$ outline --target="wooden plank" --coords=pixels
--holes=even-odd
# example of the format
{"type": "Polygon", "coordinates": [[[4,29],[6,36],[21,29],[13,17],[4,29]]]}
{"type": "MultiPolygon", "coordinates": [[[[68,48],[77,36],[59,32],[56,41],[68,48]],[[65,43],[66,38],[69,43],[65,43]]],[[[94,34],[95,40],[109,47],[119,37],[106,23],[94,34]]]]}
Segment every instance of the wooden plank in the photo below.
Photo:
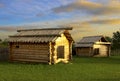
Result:
{"type": "Polygon", "coordinates": [[[13,54],[13,56],[20,56],[33,57],[37,57],[44,58],[48,58],[50,56],[48,55],[34,55],[30,54],[32,55],[28,54],[30,55],[20,54],[13,54]]]}
{"type": "Polygon", "coordinates": [[[32,50],[39,49],[37,50],[45,49],[49,49],[49,47],[25,47],[24,45],[24,47],[17,45],[12,48],[17,49],[34,49],[32,50]],[[16,48],[16,46],[19,46],[19,48],[16,48]]]}
{"type": "Polygon", "coordinates": [[[48,61],[50,59],[46,58],[38,58],[28,57],[30,58],[26,57],[13,57],[13,59],[25,59],[38,60],[47,60],[48,61]]]}
{"type": "Polygon", "coordinates": [[[25,52],[30,53],[30,52],[43,53],[49,53],[49,51],[47,50],[14,50],[13,52],[15,53],[20,52],[24,53],[25,52]]]}
{"type": "Polygon", "coordinates": [[[47,44],[32,44],[34,45],[28,44],[15,44],[11,47],[15,49],[16,49],[16,46],[19,46],[19,49],[49,49],[49,45],[47,44]]]}
{"type": "Polygon", "coordinates": [[[31,53],[27,54],[21,53],[15,53],[12,55],[21,55],[30,56],[34,55],[32,56],[49,56],[49,54],[35,54],[31,53]]]}
{"type": "Polygon", "coordinates": [[[49,55],[49,53],[47,52],[42,53],[44,52],[13,52],[13,54],[18,54],[31,55],[49,55]]]}
{"type": "Polygon", "coordinates": [[[17,61],[30,62],[37,62],[48,63],[48,61],[44,60],[37,60],[25,59],[13,59],[13,61],[17,61]]]}
{"type": "Polygon", "coordinates": [[[26,52],[14,52],[13,55],[15,54],[19,54],[22,55],[20,54],[27,55],[42,55],[40,56],[45,55],[49,55],[49,53],[36,52],[24,53],[26,52]]]}
{"type": "Polygon", "coordinates": [[[31,57],[19,56],[13,56],[13,59],[25,59],[38,60],[47,60],[48,62],[49,58],[43,58],[35,57],[31,57]]]}
{"type": "Polygon", "coordinates": [[[20,53],[27,54],[31,53],[36,54],[48,54],[50,52],[45,51],[41,52],[37,51],[33,52],[35,51],[28,52],[30,51],[13,51],[13,53],[20,53]]]}

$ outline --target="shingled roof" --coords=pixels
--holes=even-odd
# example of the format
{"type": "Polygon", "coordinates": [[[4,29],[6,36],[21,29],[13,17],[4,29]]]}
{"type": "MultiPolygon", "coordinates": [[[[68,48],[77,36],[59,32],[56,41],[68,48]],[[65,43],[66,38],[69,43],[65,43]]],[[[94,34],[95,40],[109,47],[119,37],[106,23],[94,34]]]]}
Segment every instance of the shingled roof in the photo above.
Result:
{"type": "MultiPolygon", "coordinates": [[[[104,38],[105,37],[101,35],[99,36],[91,36],[83,37],[76,45],[76,47],[92,47],[94,43],[96,43],[98,41],[102,40],[102,42],[109,42],[104,38]]],[[[109,43],[103,43],[106,44],[111,44],[109,43]]]]}
{"type": "Polygon", "coordinates": [[[12,36],[10,36],[9,41],[10,42],[54,42],[58,36],[59,38],[63,32],[64,33],[68,40],[73,40],[71,36],[67,30],[72,30],[72,28],[44,28],[42,29],[31,29],[21,30],[17,30],[18,33],[12,36]]]}
{"type": "Polygon", "coordinates": [[[105,43],[106,42],[108,41],[101,35],[99,36],[91,36],[83,37],[83,39],[81,39],[79,43],[93,43],[98,41],[102,39],[105,43]]]}

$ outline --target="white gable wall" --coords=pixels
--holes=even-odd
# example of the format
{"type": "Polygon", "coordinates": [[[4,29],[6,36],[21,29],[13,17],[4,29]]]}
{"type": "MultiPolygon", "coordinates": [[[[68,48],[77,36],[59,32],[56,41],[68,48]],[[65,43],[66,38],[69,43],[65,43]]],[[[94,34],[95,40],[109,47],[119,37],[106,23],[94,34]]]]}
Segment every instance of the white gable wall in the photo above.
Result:
{"type": "Polygon", "coordinates": [[[99,48],[99,55],[96,56],[107,56],[108,54],[108,46],[106,45],[99,45],[95,44],[94,43],[93,48],[94,46],[93,51],[95,48],[99,48]]]}
{"type": "Polygon", "coordinates": [[[53,58],[54,58],[55,63],[62,62],[60,61],[64,62],[68,62],[69,58],[69,53],[70,55],[69,50],[69,42],[65,35],[63,34],[61,34],[61,37],[59,37],[56,39],[54,48],[55,48],[54,54],[55,54],[53,58]],[[64,46],[64,58],[57,58],[57,48],[60,46],[64,46]]]}

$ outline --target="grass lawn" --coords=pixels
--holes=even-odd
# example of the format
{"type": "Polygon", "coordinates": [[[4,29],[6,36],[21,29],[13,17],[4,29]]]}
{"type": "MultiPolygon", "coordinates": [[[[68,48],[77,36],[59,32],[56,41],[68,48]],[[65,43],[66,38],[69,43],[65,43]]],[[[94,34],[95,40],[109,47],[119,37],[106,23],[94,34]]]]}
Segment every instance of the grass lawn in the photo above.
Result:
{"type": "Polygon", "coordinates": [[[0,62],[0,81],[120,81],[120,56],[111,56],[113,57],[105,58],[89,58],[81,57],[83,58],[75,57],[74,56],[72,63],[66,64],[60,63],[55,65],[37,64],[32,64],[14,63],[4,62],[0,62]]]}

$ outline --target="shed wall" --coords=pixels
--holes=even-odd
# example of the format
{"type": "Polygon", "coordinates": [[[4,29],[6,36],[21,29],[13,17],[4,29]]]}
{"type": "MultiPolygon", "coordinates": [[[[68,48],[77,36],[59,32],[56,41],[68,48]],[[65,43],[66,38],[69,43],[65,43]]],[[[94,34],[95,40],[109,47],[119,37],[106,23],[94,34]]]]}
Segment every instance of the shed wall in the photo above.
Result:
{"type": "Polygon", "coordinates": [[[77,48],[76,49],[76,54],[79,56],[92,56],[92,48],[88,47],[79,47],[77,48]]]}
{"type": "Polygon", "coordinates": [[[69,42],[64,34],[61,34],[61,37],[58,37],[55,42],[54,50],[54,54],[53,59],[54,57],[54,62],[57,63],[61,61],[66,62],[70,59],[70,55],[69,57],[70,53],[70,51],[69,42]],[[58,51],[57,50],[59,46],[64,46],[64,58],[57,58],[58,56],[57,57],[58,52],[57,54],[58,51]]]}
{"type": "Polygon", "coordinates": [[[11,44],[10,45],[10,59],[13,61],[24,61],[39,62],[49,62],[49,44],[45,43],[13,43],[11,44]]]}
{"type": "Polygon", "coordinates": [[[94,49],[97,48],[99,48],[99,54],[96,56],[108,56],[109,54],[109,49],[110,51],[109,46],[110,45],[96,45],[95,43],[94,48],[94,49]]]}

